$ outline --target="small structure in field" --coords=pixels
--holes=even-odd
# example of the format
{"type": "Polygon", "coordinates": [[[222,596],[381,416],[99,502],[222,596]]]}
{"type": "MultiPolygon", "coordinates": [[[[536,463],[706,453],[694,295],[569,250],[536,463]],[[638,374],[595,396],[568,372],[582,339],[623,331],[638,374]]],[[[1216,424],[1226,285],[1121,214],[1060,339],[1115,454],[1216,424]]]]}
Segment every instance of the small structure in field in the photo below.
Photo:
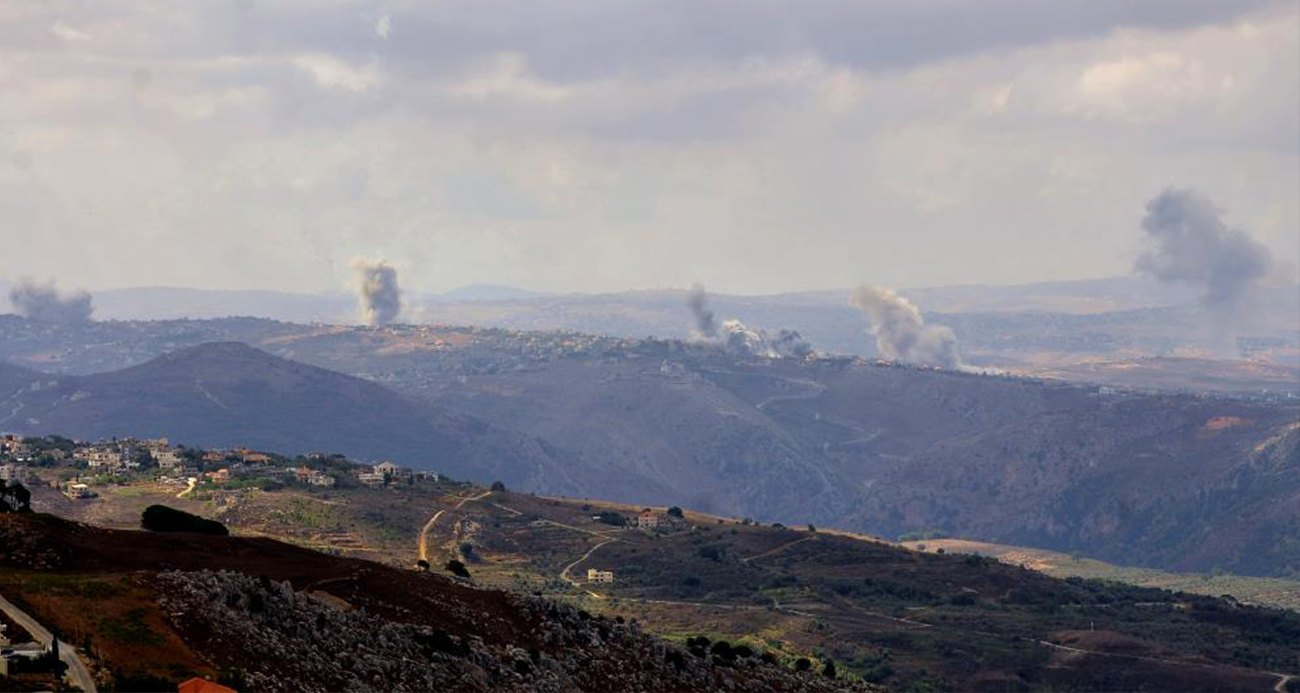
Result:
{"type": "Polygon", "coordinates": [[[588,582],[593,583],[612,583],[614,580],[614,573],[611,571],[602,571],[595,568],[588,569],[587,576],[588,582]]]}

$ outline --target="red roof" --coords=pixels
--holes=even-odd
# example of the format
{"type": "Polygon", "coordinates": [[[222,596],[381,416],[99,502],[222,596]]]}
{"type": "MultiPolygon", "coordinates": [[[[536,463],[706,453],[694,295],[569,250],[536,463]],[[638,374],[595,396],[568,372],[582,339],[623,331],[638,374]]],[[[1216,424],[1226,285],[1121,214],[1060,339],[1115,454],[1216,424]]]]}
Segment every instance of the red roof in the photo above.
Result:
{"type": "Polygon", "coordinates": [[[235,690],[228,687],[206,679],[195,677],[179,684],[178,693],[238,693],[235,690]]]}

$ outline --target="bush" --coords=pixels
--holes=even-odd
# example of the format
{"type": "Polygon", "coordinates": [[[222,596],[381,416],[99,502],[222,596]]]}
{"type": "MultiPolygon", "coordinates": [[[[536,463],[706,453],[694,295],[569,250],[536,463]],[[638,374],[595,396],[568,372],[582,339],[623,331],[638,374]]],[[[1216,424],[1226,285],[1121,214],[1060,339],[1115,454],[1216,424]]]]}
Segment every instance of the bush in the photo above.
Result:
{"type": "Polygon", "coordinates": [[[602,523],[620,527],[627,526],[628,522],[626,517],[619,513],[611,511],[600,511],[596,517],[596,521],[602,523]]]}
{"type": "Polygon", "coordinates": [[[836,678],[837,674],[835,665],[833,661],[828,660],[825,665],[823,669],[823,675],[827,677],[832,679],[836,678]]]}
{"type": "Polygon", "coordinates": [[[445,567],[446,570],[457,576],[465,578],[471,578],[470,574],[465,565],[460,561],[453,559],[448,561],[445,567]]]}
{"type": "Polygon", "coordinates": [[[222,523],[197,516],[171,507],[160,505],[152,505],[145,509],[141,518],[141,525],[143,529],[159,532],[179,532],[203,534],[218,536],[225,536],[229,534],[228,530],[222,523]]]}
{"type": "Polygon", "coordinates": [[[795,663],[794,669],[798,672],[805,672],[811,670],[811,661],[806,658],[799,658],[795,663]]]}
{"type": "Polygon", "coordinates": [[[673,506],[668,508],[666,512],[667,515],[672,517],[681,518],[683,517],[683,512],[681,508],[677,506],[673,506]]]}
{"type": "Polygon", "coordinates": [[[494,492],[504,492],[507,490],[503,482],[499,481],[495,481],[490,485],[490,490],[494,492]]]}

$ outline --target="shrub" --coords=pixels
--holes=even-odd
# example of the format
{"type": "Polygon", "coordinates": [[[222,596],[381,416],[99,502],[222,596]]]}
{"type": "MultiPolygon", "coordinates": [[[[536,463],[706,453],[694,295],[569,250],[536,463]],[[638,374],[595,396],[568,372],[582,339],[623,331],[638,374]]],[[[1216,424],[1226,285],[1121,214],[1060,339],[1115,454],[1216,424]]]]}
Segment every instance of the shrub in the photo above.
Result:
{"type": "Polygon", "coordinates": [[[835,665],[833,661],[828,660],[825,665],[823,669],[823,675],[827,677],[832,679],[836,678],[837,674],[835,665]]]}
{"type": "Polygon", "coordinates": [[[596,517],[596,521],[606,524],[620,527],[627,526],[628,522],[626,517],[619,513],[611,511],[600,511],[596,517]]]}
{"type": "Polygon", "coordinates": [[[141,518],[141,525],[143,529],[159,532],[180,532],[224,536],[229,534],[228,530],[222,523],[200,517],[184,511],[161,505],[151,505],[143,511],[141,518]]]}
{"type": "Polygon", "coordinates": [[[490,490],[494,492],[504,492],[507,490],[505,486],[502,482],[498,480],[493,482],[490,487],[490,490]]]}
{"type": "Polygon", "coordinates": [[[811,661],[806,658],[799,658],[795,663],[794,667],[797,672],[805,672],[811,670],[811,661]]]}
{"type": "Polygon", "coordinates": [[[679,518],[683,518],[683,512],[681,508],[677,506],[673,506],[667,509],[666,514],[673,517],[679,518]]]}
{"type": "Polygon", "coordinates": [[[470,574],[465,565],[460,561],[453,559],[448,561],[445,567],[446,570],[457,576],[465,578],[471,578],[470,574]]]}

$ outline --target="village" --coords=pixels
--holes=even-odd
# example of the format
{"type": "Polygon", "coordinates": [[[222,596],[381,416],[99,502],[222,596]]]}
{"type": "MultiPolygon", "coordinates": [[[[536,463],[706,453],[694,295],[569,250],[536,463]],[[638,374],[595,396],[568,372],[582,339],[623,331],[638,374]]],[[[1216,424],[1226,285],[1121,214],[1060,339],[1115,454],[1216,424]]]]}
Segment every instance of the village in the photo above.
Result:
{"type": "Polygon", "coordinates": [[[438,472],[410,469],[389,461],[362,463],[337,454],[313,453],[291,457],[239,447],[226,450],[173,445],[167,438],[147,439],[122,438],[94,441],[75,441],[57,436],[27,437],[15,434],[0,434],[0,486],[45,484],[73,500],[90,500],[98,497],[97,488],[148,480],[178,487],[181,491],[253,488],[272,490],[289,486],[326,489],[337,487],[386,487],[444,480],[438,472]]]}

